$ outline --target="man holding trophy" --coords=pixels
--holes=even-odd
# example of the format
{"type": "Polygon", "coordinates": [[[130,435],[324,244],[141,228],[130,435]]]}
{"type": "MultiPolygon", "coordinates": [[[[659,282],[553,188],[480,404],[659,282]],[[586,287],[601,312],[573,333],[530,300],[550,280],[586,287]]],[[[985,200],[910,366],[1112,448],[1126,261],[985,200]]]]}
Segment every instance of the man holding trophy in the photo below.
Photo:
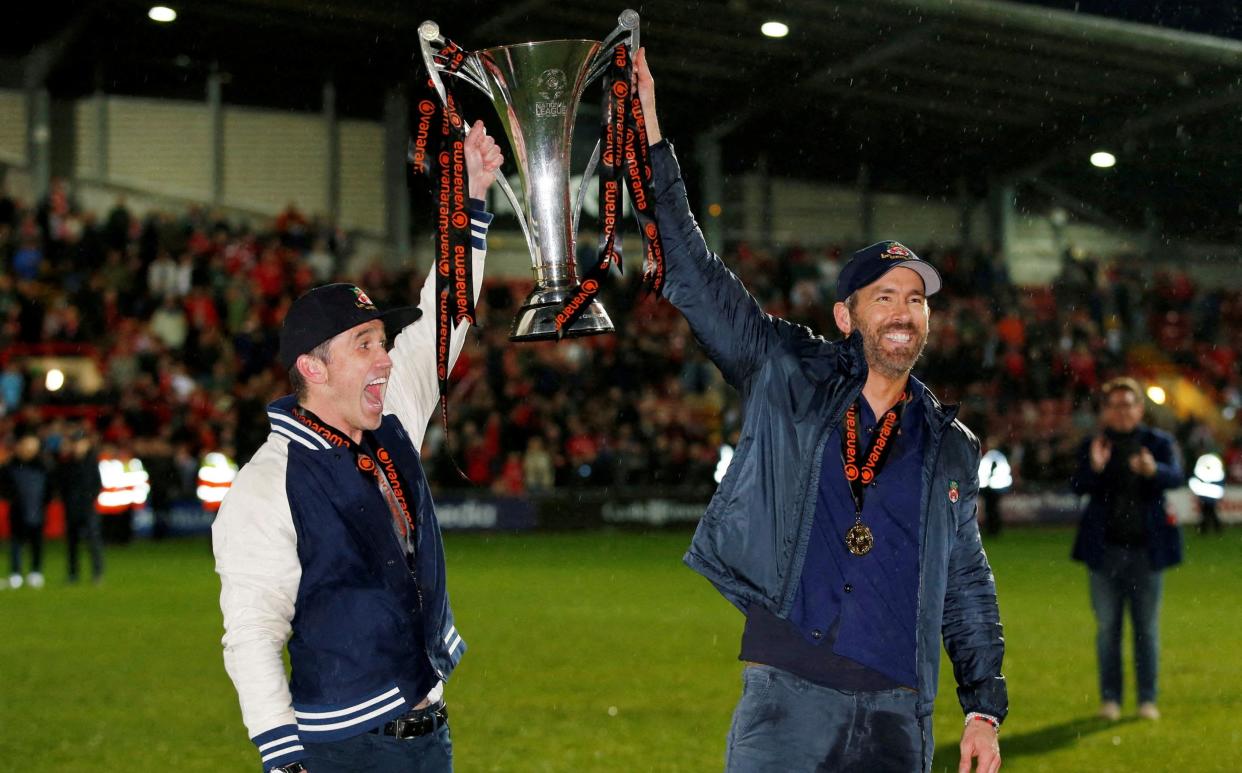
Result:
{"type": "MultiPolygon", "coordinates": [[[[437,271],[433,266],[424,284],[418,306],[380,311],[361,288],[343,283],[315,287],[292,304],[281,329],[279,354],[295,392],[269,405],[270,437],[239,472],[211,529],[224,619],[224,664],[237,689],[245,725],[259,752],[264,771],[338,773],[361,771],[451,772],[452,752],[443,685],[467,647],[455,626],[446,588],[443,550],[433,501],[417,450],[439,399],[436,324],[423,310],[436,308],[437,271]],[[292,674],[287,680],[281,656],[287,641],[292,674]]],[[[464,141],[462,164],[468,169],[470,246],[475,298],[481,286],[490,216],[482,201],[504,159],[479,121],[464,141]]],[[[444,346],[449,370],[464,345],[469,325],[454,325],[444,346]]]]}
{"type": "Polygon", "coordinates": [[[911,373],[928,336],[928,298],[942,286],[938,272],[907,248],[889,240],[858,251],[840,273],[833,317],[846,340],[830,343],[807,328],[767,315],[720,258],[711,253],[693,219],[673,148],[659,134],[653,80],[643,52],[637,58],[638,88],[651,146],[655,215],[665,248],[665,297],[683,313],[702,346],[744,401],[745,418],[735,454],[684,559],[746,615],[740,658],[745,662],[744,687],[728,737],[726,769],[737,773],[839,770],[927,771],[932,763],[931,717],[937,686],[941,639],[952,662],[965,719],[959,771],[999,769],[998,729],[1007,712],[1007,689],[1001,670],[1004,647],[993,578],[980,539],[976,518],[979,441],[911,373]]]}

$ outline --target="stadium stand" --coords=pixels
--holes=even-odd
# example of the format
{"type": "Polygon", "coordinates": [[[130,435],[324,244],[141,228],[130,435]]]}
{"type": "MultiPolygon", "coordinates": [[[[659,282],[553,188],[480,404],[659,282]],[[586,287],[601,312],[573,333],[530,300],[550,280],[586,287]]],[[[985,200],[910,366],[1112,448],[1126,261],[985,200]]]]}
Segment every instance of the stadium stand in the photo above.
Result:
{"type": "MultiPolygon", "coordinates": [[[[243,420],[287,387],[275,357],[278,324],[292,299],[317,282],[340,277],[353,249],[346,234],[291,208],[261,228],[230,222],[202,208],[134,218],[121,198],[108,213],[83,212],[60,181],[33,207],[5,195],[0,200],[0,352],[3,437],[36,426],[49,451],[82,420],[100,434],[106,453],[136,453],[177,474],[151,484],[177,488],[172,497],[192,492],[199,459],[216,449],[243,463],[265,438],[267,429],[243,420]],[[50,390],[37,363],[50,354],[92,362],[101,377],[97,388],[72,374],[60,389],[50,390]]],[[[503,496],[554,488],[649,486],[709,492],[722,445],[733,442],[740,420],[737,401],[693,341],[684,321],[665,303],[636,300],[623,290],[610,303],[621,334],[554,343],[513,345],[506,340],[509,320],[525,288],[520,282],[493,279],[486,284],[483,325],[455,369],[447,430],[435,423],[423,449],[434,485],[441,488],[483,487],[503,496]]],[[[949,400],[963,402],[963,417],[986,441],[1008,449],[1018,484],[1064,481],[1077,443],[1095,423],[1089,395],[1101,381],[1121,372],[1178,375],[1229,414],[1242,403],[1236,355],[1242,335],[1242,291],[1200,288],[1183,272],[1141,277],[1123,257],[1106,263],[1072,251],[1051,286],[1015,287],[1001,261],[985,251],[927,248],[923,253],[946,274],[946,292],[935,298],[933,322],[937,329],[919,371],[949,400]]],[[[832,335],[831,304],[843,247],[816,252],[795,248],[780,252],[738,243],[726,257],[767,310],[832,335]]],[[[1231,481],[1242,481],[1242,440],[1190,418],[1174,425],[1188,457],[1209,449],[1224,452],[1231,481]]],[[[382,305],[410,302],[423,278],[418,270],[386,271],[377,260],[354,277],[382,305]]]]}

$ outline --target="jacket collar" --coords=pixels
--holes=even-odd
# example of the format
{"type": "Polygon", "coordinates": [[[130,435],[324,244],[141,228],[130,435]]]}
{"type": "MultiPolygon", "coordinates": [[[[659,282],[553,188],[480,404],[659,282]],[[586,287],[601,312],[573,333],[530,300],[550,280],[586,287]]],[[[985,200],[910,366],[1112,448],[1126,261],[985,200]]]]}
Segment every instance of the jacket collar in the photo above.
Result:
{"type": "Polygon", "coordinates": [[[269,404],[267,411],[272,432],[313,451],[326,451],[336,448],[338,444],[328,439],[335,432],[332,428],[316,424],[316,428],[311,428],[292,413],[298,404],[295,395],[286,395],[269,404]]]}
{"type": "Polygon", "coordinates": [[[960,404],[942,404],[926,386],[912,375],[909,380],[922,392],[922,399],[928,423],[931,428],[939,433],[954,421],[960,409],[960,404]]]}
{"type": "Polygon", "coordinates": [[[810,376],[820,382],[843,377],[865,383],[868,371],[863,352],[861,332],[855,331],[844,340],[826,343],[821,336],[808,337],[799,341],[797,348],[801,350],[797,352],[810,376]]]}

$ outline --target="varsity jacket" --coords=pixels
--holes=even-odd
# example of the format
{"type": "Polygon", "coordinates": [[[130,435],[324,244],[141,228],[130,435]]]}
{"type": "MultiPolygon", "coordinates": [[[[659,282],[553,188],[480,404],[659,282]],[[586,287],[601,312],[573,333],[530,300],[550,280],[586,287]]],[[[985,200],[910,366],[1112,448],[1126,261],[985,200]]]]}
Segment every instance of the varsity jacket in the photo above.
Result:
{"type": "MultiPolygon", "coordinates": [[[[374,477],[361,475],[358,455],[332,441],[333,430],[295,417],[296,399],[290,395],[269,405],[270,436],[236,477],[212,527],[216,568],[221,580],[224,662],[239,695],[243,720],[267,770],[301,760],[307,743],[339,740],[366,732],[408,711],[426,697],[435,699],[467,647],[455,626],[446,588],[443,550],[434,507],[418,451],[438,401],[435,355],[435,312],[425,314],[395,337],[382,425],[371,434],[399,475],[409,510],[415,521],[416,547],[411,567],[393,528],[391,511],[374,477]],[[287,679],[281,654],[287,642],[291,671],[287,679]]],[[[476,298],[482,285],[488,215],[477,202],[472,217],[474,288],[476,298]]],[[[434,270],[423,284],[419,304],[425,311],[436,309],[434,270]]],[[[450,369],[463,347],[469,327],[461,324],[451,334],[450,369]]]]}

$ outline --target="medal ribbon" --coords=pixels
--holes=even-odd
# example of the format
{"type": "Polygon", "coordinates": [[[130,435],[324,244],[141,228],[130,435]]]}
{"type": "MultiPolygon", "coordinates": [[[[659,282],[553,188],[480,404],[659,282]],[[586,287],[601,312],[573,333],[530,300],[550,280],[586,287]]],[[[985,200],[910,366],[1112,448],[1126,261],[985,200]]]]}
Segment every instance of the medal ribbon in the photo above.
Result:
{"type": "Polygon", "coordinates": [[[407,552],[413,552],[413,536],[415,532],[415,522],[410,511],[401,477],[389,452],[376,442],[374,456],[360,445],[320,421],[312,413],[301,407],[292,413],[298,421],[334,445],[354,451],[359,469],[365,476],[373,476],[389,508],[395,531],[404,542],[407,552]]]}
{"type": "Polygon", "coordinates": [[[885,413],[878,426],[878,431],[866,450],[865,457],[859,457],[859,404],[857,399],[851,406],[846,416],[842,439],[842,457],[845,475],[856,510],[856,524],[860,524],[865,494],[865,487],[873,483],[887,461],[894,443],[891,438],[898,428],[908,395],[904,392],[896,405],[885,413]]]}
{"type": "Polygon", "coordinates": [[[601,227],[599,258],[584,274],[578,288],[556,315],[558,338],[588,308],[601,289],[613,262],[622,270],[622,225],[621,190],[623,185],[627,189],[639,223],[644,249],[644,288],[657,296],[661,293],[664,280],[664,251],[654,217],[654,197],[651,187],[652,177],[646,128],[639,98],[634,87],[633,64],[629,49],[623,42],[614,49],[607,77],[602,110],[599,208],[601,227]]]}

